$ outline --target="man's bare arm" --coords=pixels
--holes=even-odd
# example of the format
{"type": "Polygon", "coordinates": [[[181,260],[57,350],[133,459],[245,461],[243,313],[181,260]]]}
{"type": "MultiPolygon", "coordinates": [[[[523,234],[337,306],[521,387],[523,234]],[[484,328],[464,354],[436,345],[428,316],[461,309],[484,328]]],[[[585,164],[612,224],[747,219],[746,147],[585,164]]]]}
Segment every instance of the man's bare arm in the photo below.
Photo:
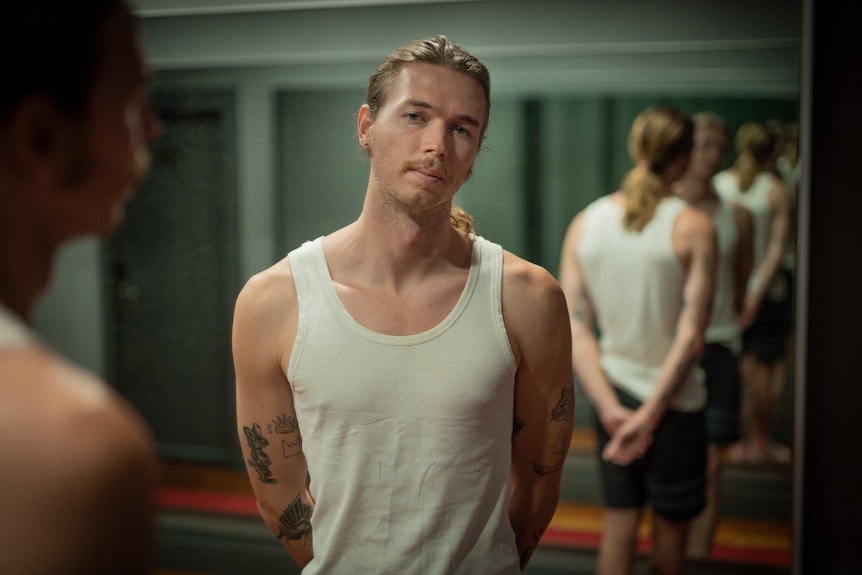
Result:
{"type": "Polygon", "coordinates": [[[583,221],[583,212],[575,217],[569,227],[563,243],[560,266],[560,281],[566,300],[572,338],[572,350],[573,370],[607,432],[612,435],[622,422],[630,416],[631,411],[620,404],[614,391],[606,377],[600,363],[600,351],[594,328],[595,314],[580,268],[577,254],[583,221]]]}
{"type": "Polygon", "coordinates": [[[527,563],[553,515],[558,503],[563,466],[569,450],[574,416],[574,398],[569,324],[566,319],[565,301],[558,284],[549,273],[507,253],[504,263],[503,307],[505,321],[518,365],[516,378],[513,422],[511,478],[513,490],[509,508],[509,518],[515,534],[522,570],[527,563]]]}
{"type": "Polygon", "coordinates": [[[262,517],[270,529],[301,567],[313,559],[311,520],[314,505],[307,487],[307,467],[293,401],[293,394],[285,373],[296,330],[296,306],[293,282],[286,263],[282,261],[280,269],[267,270],[248,282],[237,299],[233,327],[233,353],[236,376],[236,394],[238,433],[248,473],[262,517]]]}
{"type": "Polygon", "coordinates": [[[650,436],[660,421],[680,386],[686,379],[702,353],[704,332],[709,322],[715,282],[717,243],[714,227],[709,217],[691,207],[681,213],[674,227],[675,250],[681,258],[686,274],[683,292],[683,306],[677,324],[676,332],[670,349],[662,364],[660,375],[651,395],[620,428],[607,445],[604,454],[605,458],[619,465],[626,465],[642,454],[644,438],[650,436]]]}
{"type": "Polygon", "coordinates": [[[734,215],[737,231],[738,241],[736,251],[734,274],[734,309],[737,314],[742,313],[747,287],[747,283],[752,271],[753,261],[753,219],[750,212],[744,207],[740,205],[734,205],[734,215]]]}
{"type": "Polygon", "coordinates": [[[791,202],[789,193],[783,182],[776,178],[769,192],[769,203],[772,216],[766,252],[756,271],[754,285],[750,286],[746,296],[742,320],[744,325],[750,325],[756,316],[758,310],[782,264],[790,234],[790,223],[791,202]]]}

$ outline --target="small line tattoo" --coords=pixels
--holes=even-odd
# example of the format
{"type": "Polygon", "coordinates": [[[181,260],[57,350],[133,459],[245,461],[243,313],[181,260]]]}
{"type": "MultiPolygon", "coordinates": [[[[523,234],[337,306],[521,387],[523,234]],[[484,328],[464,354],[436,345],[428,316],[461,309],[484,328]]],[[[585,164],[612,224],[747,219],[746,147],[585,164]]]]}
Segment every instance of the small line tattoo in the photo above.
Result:
{"type": "Polygon", "coordinates": [[[288,541],[295,541],[301,539],[308,542],[312,534],[312,527],[310,521],[312,513],[311,505],[303,502],[298,494],[290,505],[285,509],[279,519],[279,532],[277,536],[279,539],[283,538],[288,541]]]}
{"type": "Polygon", "coordinates": [[[525,422],[518,417],[516,416],[514,417],[513,426],[513,434],[518,434],[524,427],[525,426],[525,422]]]}
{"type": "Polygon", "coordinates": [[[266,484],[275,484],[279,482],[273,478],[270,466],[272,462],[269,456],[265,453],[264,448],[268,446],[269,442],[262,434],[260,426],[256,423],[253,423],[252,427],[243,426],[243,430],[250,450],[250,458],[246,461],[257,473],[260,481],[266,484]]]}
{"type": "Polygon", "coordinates": [[[278,417],[267,425],[267,430],[270,434],[274,433],[287,434],[298,431],[298,427],[296,418],[292,416],[283,415],[278,417]]]}
{"type": "Polygon", "coordinates": [[[282,440],[282,445],[283,455],[285,458],[292,457],[301,453],[302,451],[302,442],[299,438],[294,442],[290,442],[286,440],[282,440]]]}

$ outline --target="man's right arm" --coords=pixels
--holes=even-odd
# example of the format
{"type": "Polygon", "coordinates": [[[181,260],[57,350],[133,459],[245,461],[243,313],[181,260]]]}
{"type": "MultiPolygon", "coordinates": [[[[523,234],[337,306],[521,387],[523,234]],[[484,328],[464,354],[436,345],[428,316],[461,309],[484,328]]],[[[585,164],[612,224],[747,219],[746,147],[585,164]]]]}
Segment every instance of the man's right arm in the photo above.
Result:
{"type": "Polygon", "coordinates": [[[583,212],[574,218],[568,229],[563,243],[560,267],[560,283],[566,299],[572,336],[572,358],[574,372],[596,412],[605,430],[611,435],[633,412],[620,403],[601,366],[599,345],[593,327],[595,316],[580,267],[577,253],[584,217],[583,212]]]}
{"type": "Polygon", "coordinates": [[[235,309],[232,336],[235,374],[238,433],[250,480],[256,496],[261,515],[267,525],[300,566],[304,567],[313,558],[311,520],[314,504],[307,487],[307,468],[290,385],[285,374],[296,332],[297,308],[294,284],[287,264],[285,260],[276,266],[252,278],[238,296],[235,309]]]}

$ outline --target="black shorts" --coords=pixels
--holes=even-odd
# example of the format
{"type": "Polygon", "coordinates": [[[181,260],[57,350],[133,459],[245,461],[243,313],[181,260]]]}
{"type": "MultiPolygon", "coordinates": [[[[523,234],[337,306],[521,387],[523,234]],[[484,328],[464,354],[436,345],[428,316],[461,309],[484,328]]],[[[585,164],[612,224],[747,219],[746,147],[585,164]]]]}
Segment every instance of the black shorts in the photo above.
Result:
{"type": "Polygon", "coordinates": [[[700,364],[705,373],[705,379],[707,390],[707,404],[705,412],[707,439],[710,444],[727,445],[740,440],[740,422],[741,382],[738,357],[726,346],[716,343],[707,343],[700,364]]]}
{"type": "MultiPolygon", "coordinates": [[[[594,412],[598,443],[598,456],[605,506],[616,509],[641,508],[649,501],[657,515],[670,520],[686,520],[698,516],[705,506],[706,466],[707,445],[703,410],[692,413],[668,410],[655,431],[652,444],[644,456],[628,465],[620,466],[601,459],[601,453],[610,439],[594,412]]],[[[621,403],[631,409],[636,409],[641,403],[621,390],[614,388],[621,403]]]]}
{"type": "Polygon", "coordinates": [[[777,272],[783,276],[776,281],[784,282],[784,295],[779,299],[772,299],[768,297],[764,299],[752,324],[742,334],[744,354],[752,354],[762,361],[767,362],[776,362],[784,356],[786,349],[787,337],[791,330],[793,319],[793,276],[789,270],[784,269],[777,272]]]}

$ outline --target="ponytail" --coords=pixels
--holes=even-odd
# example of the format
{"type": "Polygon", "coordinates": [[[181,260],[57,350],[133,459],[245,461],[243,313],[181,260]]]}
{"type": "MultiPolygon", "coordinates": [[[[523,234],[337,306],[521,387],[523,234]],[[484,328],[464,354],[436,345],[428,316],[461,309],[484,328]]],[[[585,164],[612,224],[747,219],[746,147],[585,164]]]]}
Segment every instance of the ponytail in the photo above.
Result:
{"type": "Polygon", "coordinates": [[[450,212],[450,223],[455,229],[460,231],[469,237],[475,235],[474,223],[472,217],[461,207],[453,203],[450,212]]]}
{"type": "Polygon", "coordinates": [[[647,164],[639,162],[634,168],[627,173],[621,187],[625,201],[623,224],[624,228],[631,231],[640,232],[649,222],[652,218],[660,201],[670,195],[670,188],[664,182],[659,175],[652,171],[647,164]]]}

